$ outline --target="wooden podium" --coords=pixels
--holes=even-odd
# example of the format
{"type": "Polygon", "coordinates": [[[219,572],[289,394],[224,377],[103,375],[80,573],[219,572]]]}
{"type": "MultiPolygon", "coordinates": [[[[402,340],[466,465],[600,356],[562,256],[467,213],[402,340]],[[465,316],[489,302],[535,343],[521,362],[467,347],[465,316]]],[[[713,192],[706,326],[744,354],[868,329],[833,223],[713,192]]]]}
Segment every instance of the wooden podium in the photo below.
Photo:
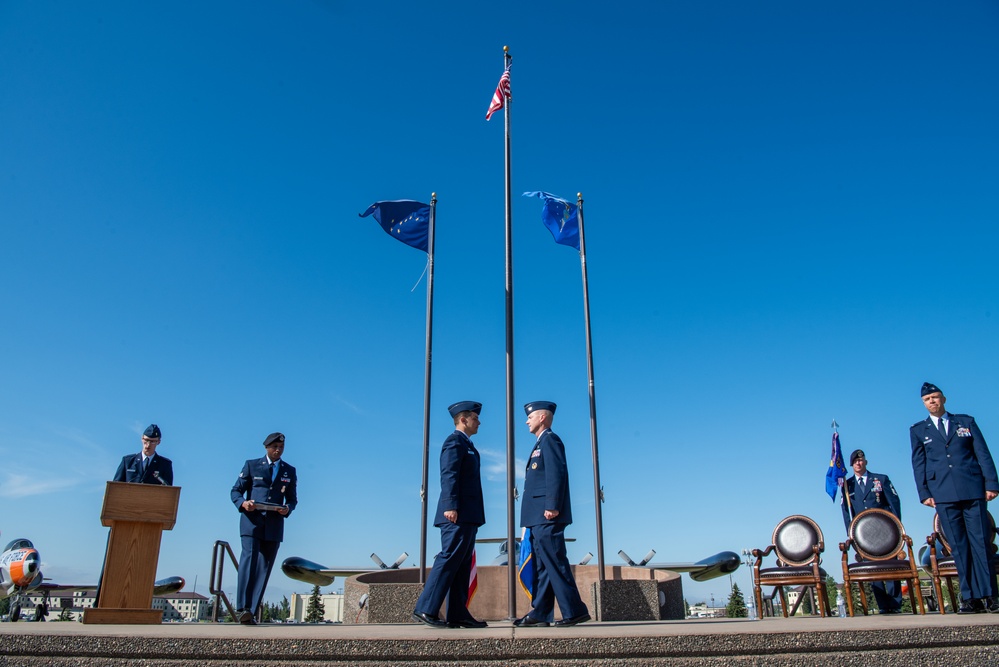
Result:
{"type": "Polygon", "coordinates": [[[152,610],[152,599],[162,531],[174,528],[179,501],[180,487],[172,486],[117,482],[108,482],[101,516],[102,524],[111,528],[105,560],[103,574],[97,607],[84,610],[84,624],[161,624],[162,610],[152,610]]]}

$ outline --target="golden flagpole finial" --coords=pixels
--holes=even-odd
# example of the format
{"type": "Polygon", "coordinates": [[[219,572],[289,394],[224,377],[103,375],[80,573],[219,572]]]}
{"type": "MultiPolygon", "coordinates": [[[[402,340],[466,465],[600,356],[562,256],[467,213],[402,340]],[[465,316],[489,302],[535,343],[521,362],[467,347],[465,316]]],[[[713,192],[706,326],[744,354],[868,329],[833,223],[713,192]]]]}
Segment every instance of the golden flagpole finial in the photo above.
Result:
{"type": "Polygon", "coordinates": [[[503,49],[506,54],[509,50],[509,47],[505,45],[503,48],[503,49]]]}

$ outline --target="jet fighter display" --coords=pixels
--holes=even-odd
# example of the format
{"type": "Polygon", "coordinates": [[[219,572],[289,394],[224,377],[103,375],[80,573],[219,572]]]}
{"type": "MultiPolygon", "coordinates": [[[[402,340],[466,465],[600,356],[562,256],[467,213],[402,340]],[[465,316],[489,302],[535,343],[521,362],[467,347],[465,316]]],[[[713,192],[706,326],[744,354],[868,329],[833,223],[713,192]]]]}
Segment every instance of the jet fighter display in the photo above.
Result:
{"type": "MultiPolygon", "coordinates": [[[[33,619],[37,621],[44,619],[48,612],[49,594],[54,591],[71,591],[95,589],[97,585],[64,585],[51,583],[42,576],[40,555],[30,540],[20,538],[10,541],[0,555],[0,599],[11,598],[8,616],[8,621],[15,622],[20,619],[22,608],[28,601],[28,596],[37,590],[42,593],[43,601],[36,606],[33,619]]],[[[170,577],[155,582],[153,591],[154,595],[164,595],[179,591],[185,586],[184,578],[179,577],[170,577]]]]}
{"type": "Polygon", "coordinates": [[[313,585],[330,586],[336,577],[348,577],[358,574],[383,570],[398,569],[409,555],[407,552],[403,552],[393,564],[387,565],[373,552],[370,557],[377,567],[327,567],[300,557],[290,557],[284,560],[281,566],[283,572],[290,578],[313,585]]]}

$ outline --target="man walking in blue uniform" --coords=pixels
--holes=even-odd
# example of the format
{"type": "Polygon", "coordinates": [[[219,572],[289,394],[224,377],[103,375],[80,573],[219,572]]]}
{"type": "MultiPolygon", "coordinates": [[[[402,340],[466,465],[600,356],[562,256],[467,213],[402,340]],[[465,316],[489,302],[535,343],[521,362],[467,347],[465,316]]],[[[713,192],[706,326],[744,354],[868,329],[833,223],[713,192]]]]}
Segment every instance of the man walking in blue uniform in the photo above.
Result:
{"type": "Polygon", "coordinates": [[[591,620],[587,608],[581,600],[567,556],[564,533],[566,526],[572,522],[570,494],[564,443],[551,429],[556,403],[544,401],[525,404],[528,428],[537,438],[526,468],[521,520],[521,526],[530,529],[530,542],[535,564],[536,587],[532,601],[532,611],[514,622],[515,627],[549,626],[554,618],[554,604],[557,599],[562,618],[553,624],[558,627],[568,627],[591,620]]]}
{"type": "Polygon", "coordinates": [[[441,531],[442,550],[437,555],[413,614],[414,619],[432,627],[469,628],[485,628],[487,624],[474,618],[467,609],[467,602],[473,552],[478,527],[485,523],[480,473],[480,456],[469,437],[477,433],[480,423],[481,403],[464,401],[450,405],[448,409],[454,421],[455,430],[443,443],[440,461],[441,491],[434,523],[441,531]],[[447,599],[446,620],[439,618],[439,610],[447,599]]]}
{"type": "MultiPolygon", "coordinates": [[[[900,500],[896,491],[887,475],[872,472],[867,469],[866,454],[859,448],[850,454],[850,461],[854,474],[844,479],[844,492],[841,504],[844,522],[848,532],[853,518],[862,511],[873,508],[886,510],[901,520],[900,500]],[[845,501],[849,495],[849,506],[845,501]]],[[[878,581],[871,584],[880,613],[885,614],[899,613],[902,603],[901,584],[897,581],[884,582],[878,581]]]]}
{"type": "Polygon", "coordinates": [[[951,546],[959,577],[962,601],[958,613],[999,612],[999,600],[996,595],[996,580],[991,559],[991,546],[993,541],[986,503],[999,496],[999,476],[985,440],[973,417],[963,414],[950,414],[945,409],[946,398],[939,388],[929,383],[923,383],[921,390],[922,399],[930,417],[911,425],[910,430],[913,468],[917,490],[922,503],[936,509],[945,535],[951,546]]]}
{"type": "Polygon", "coordinates": [[[150,424],[141,435],[142,448],[139,453],[124,456],[114,476],[112,481],[121,482],[172,485],[173,481],[173,473],[171,460],[156,453],[156,449],[161,441],[161,429],[155,424],[150,424]]]}
{"type": "Polygon", "coordinates": [[[285,447],[285,436],[278,431],[267,436],[263,443],[266,450],[265,457],[246,461],[231,491],[231,499],[240,514],[241,551],[238,575],[236,621],[253,626],[280,544],[283,540],[284,520],[297,507],[297,470],[281,458],[285,447]]]}

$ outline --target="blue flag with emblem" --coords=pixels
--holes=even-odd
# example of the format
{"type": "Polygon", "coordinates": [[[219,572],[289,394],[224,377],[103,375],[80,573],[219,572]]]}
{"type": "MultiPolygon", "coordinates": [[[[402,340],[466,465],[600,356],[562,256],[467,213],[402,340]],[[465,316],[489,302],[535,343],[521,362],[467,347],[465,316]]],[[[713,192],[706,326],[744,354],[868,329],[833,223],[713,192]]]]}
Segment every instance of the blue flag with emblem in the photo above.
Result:
{"type": "Polygon", "coordinates": [[[846,473],[846,469],[843,458],[841,448],[838,432],[834,432],[832,438],[832,449],[829,466],[826,475],[826,491],[830,496],[833,501],[835,501],[837,490],[842,486],[846,473]]]}
{"type": "Polygon", "coordinates": [[[536,584],[536,575],[530,537],[530,528],[524,528],[519,551],[519,560],[518,575],[520,583],[529,600],[533,601],[536,584]]]}
{"type": "Polygon", "coordinates": [[[373,204],[358,217],[365,217],[373,215],[385,232],[409,246],[428,252],[428,244],[430,213],[430,205],[412,200],[396,200],[392,201],[380,201],[373,204]]]}
{"type": "Polygon", "coordinates": [[[542,221],[552,234],[556,243],[573,247],[578,250],[580,249],[578,206],[547,192],[524,192],[522,196],[533,197],[538,197],[544,200],[544,207],[542,211],[542,221]]]}

